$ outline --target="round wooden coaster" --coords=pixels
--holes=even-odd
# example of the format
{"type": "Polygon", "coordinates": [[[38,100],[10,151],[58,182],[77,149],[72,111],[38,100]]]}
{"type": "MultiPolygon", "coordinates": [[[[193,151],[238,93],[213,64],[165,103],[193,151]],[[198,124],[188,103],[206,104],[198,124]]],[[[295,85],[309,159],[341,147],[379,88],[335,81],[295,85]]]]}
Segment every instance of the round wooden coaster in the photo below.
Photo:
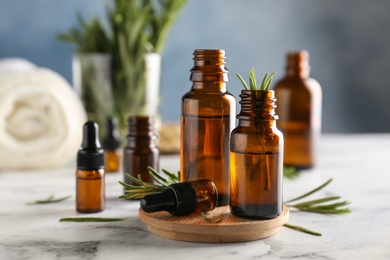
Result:
{"type": "Polygon", "coordinates": [[[238,218],[230,214],[229,206],[219,207],[206,214],[210,218],[214,217],[217,218],[220,214],[224,215],[221,221],[217,223],[211,223],[207,221],[199,214],[193,214],[188,216],[180,217],[173,216],[166,212],[146,213],[141,209],[139,209],[139,218],[147,225],[149,230],[156,235],[173,240],[196,242],[211,242],[215,243],[230,242],[240,242],[258,240],[272,235],[278,232],[281,226],[287,222],[289,216],[289,212],[288,208],[284,206],[282,214],[275,219],[265,220],[254,220],[238,218]]]}

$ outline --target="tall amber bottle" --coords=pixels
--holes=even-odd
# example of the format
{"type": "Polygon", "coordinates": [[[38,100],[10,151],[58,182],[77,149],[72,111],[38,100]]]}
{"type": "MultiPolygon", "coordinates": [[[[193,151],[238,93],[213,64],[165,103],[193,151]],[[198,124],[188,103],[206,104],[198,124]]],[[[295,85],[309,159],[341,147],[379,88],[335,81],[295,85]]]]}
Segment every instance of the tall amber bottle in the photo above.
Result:
{"type": "Polygon", "coordinates": [[[309,72],[310,68],[308,63],[309,55],[307,51],[301,51],[288,53],[287,57],[286,76],[275,85],[275,94],[278,101],[278,105],[276,111],[280,118],[278,124],[283,133],[285,140],[285,146],[284,165],[293,166],[302,169],[312,168],[316,163],[317,147],[321,131],[321,119],[322,91],[319,83],[314,79],[309,77],[309,72]]]}
{"type": "Polygon", "coordinates": [[[83,127],[83,139],[81,148],[78,152],[77,157],[76,184],[76,211],[83,213],[94,213],[104,210],[105,203],[104,154],[103,150],[101,147],[98,137],[98,124],[92,121],[87,121],[83,127]]]}
{"type": "Polygon", "coordinates": [[[218,190],[218,206],[228,205],[229,183],[229,139],[230,133],[235,124],[235,112],[236,104],[234,96],[227,91],[226,83],[228,82],[228,71],[225,67],[225,50],[194,50],[194,66],[191,70],[190,80],[192,81],[192,89],[182,97],[181,132],[180,165],[180,181],[192,181],[202,179],[209,179],[214,182],[218,190]]]}
{"type": "Polygon", "coordinates": [[[265,91],[242,90],[240,98],[241,110],[237,117],[239,119],[237,127],[232,131],[230,149],[230,210],[233,215],[244,218],[263,219],[273,218],[279,215],[282,211],[283,144],[283,136],[276,125],[277,116],[274,111],[276,99],[274,97],[274,91],[269,90],[265,91]]]}
{"type": "MultiPolygon", "coordinates": [[[[143,181],[149,182],[153,182],[153,179],[149,175],[147,167],[150,166],[159,172],[159,150],[156,144],[157,140],[157,136],[155,133],[153,117],[147,116],[130,116],[128,119],[128,127],[127,144],[124,149],[124,154],[123,163],[124,173],[127,173],[137,178],[139,173],[141,176],[143,181]]],[[[124,176],[125,183],[133,185],[134,184],[128,177],[124,176]]]]}

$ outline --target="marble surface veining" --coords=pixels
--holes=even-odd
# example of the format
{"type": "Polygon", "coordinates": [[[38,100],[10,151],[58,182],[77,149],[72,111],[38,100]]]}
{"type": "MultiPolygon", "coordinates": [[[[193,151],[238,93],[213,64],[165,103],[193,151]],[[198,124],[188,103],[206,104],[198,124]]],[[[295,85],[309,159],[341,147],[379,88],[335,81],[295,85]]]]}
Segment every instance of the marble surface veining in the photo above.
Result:
{"type": "MultiPolygon", "coordinates": [[[[117,181],[122,179],[122,173],[106,174],[106,209],[100,213],[84,215],[75,212],[75,186],[74,167],[42,171],[20,172],[0,172],[0,259],[59,259],[138,259],[275,259],[390,259],[390,174],[389,170],[390,152],[390,134],[367,135],[325,135],[322,139],[319,154],[319,161],[316,168],[304,172],[298,180],[284,180],[284,196],[286,200],[301,194],[321,184],[330,178],[335,178],[331,185],[314,197],[339,195],[352,202],[350,207],[354,212],[344,215],[328,215],[291,211],[288,223],[299,225],[321,232],[324,236],[316,237],[301,233],[282,227],[279,233],[266,239],[251,242],[218,244],[181,242],[161,238],[150,233],[138,217],[139,202],[122,200],[117,198],[122,192],[122,188],[117,181]],[[126,217],[126,221],[103,223],[85,223],[59,222],[60,218],[77,216],[112,217],[126,217]],[[56,197],[72,195],[71,199],[59,203],[40,205],[26,205],[27,202],[45,198],[53,193],[56,197]]],[[[160,159],[162,167],[176,172],[179,167],[179,156],[165,156],[160,159]]]]}

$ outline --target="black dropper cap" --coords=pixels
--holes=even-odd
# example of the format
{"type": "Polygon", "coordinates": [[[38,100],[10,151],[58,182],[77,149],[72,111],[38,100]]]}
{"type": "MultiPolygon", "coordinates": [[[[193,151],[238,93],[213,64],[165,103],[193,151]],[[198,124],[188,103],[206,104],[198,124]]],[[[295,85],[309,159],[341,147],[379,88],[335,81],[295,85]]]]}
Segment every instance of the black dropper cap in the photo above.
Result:
{"type": "Polygon", "coordinates": [[[83,126],[83,138],[81,148],[78,152],[77,157],[77,168],[84,170],[92,170],[104,168],[104,153],[101,147],[98,137],[98,132],[99,128],[97,123],[92,121],[87,121],[83,126]]]}
{"type": "Polygon", "coordinates": [[[140,202],[142,210],[148,213],[156,212],[161,211],[167,211],[171,214],[177,216],[182,216],[190,214],[195,212],[197,204],[197,197],[195,189],[192,183],[188,182],[183,182],[181,183],[173,184],[167,187],[166,189],[159,193],[147,195],[142,198],[140,202]]]}
{"type": "Polygon", "coordinates": [[[117,122],[116,118],[112,117],[111,117],[106,120],[105,138],[104,136],[103,142],[103,146],[104,150],[117,150],[120,146],[121,140],[119,132],[117,128],[117,122]]]}

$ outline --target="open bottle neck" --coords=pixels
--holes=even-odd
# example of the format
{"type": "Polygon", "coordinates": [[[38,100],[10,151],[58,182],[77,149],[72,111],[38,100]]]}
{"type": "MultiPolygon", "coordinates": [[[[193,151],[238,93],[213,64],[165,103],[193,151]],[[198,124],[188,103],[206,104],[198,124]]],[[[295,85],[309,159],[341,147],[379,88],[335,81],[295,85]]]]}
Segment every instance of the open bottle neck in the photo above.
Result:
{"type": "Polygon", "coordinates": [[[290,77],[293,77],[308,78],[310,74],[309,55],[308,51],[303,50],[302,51],[296,52],[291,52],[287,54],[286,65],[286,75],[290,77]]]}
{"type": "Polygon", "coordinates": [[[226,61],[225,50],[195,50],[193,54],[194,65],[191,70],[191,74],[190,79],[193,83],[193,89],[200,89],[215,90],[226,91],[226,82],[228,82],[228,71],[225,67],[226,61]]]}
{"type": "Polygon", "coordinates": [[[258,123],[266,124],[272,126],[278,118],[277,114],[275,112],[276,105],[276,101],[275,94],[273,90],[261,91],[246,90],[242,90],[240,96],[241,99],[239,103],[241,104],[241,110],[237,117],[239,120],[239,125],[243,126],[247,126],[251,125],[255,123],[258,125],[258,123]]]}

